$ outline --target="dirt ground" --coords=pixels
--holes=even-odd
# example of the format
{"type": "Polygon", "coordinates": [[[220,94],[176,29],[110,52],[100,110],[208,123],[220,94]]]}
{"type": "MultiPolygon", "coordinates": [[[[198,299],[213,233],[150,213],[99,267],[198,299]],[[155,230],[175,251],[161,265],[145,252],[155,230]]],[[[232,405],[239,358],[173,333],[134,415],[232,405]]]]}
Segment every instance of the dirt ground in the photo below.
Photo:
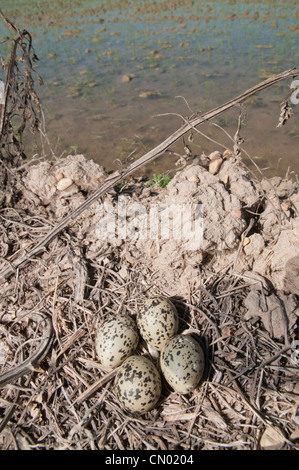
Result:
{"type": "MultiPolygon", "coordinates": [[[[0,447],[14,449],[118,449],[129,450],[264,449],[298,449],[299,430],[298,387],[299,197],[297,181],[281,177],[256,179],[238,157],[228,153],[224,156],[212,155],[220,163],[213,169],[197,159],[177,171],[166,188],[149,184],[145,178],[130,178],[87,209],[50,243],[44,251],[1,283],[0,310],[0,447]],[[123,409],[114,392],[115,370],[107,370],[97,359],[94,344],[96,328],[107,316],[123,314],[134,317],[143,301],[154,294],[163,294],[171,299],[179,311],[180,331],[188,330],[199,338],[205,353],[206,369],[200,385],[186,396],[175,393],[164,380],[161,398],[153,410],[142,414],[129,412],[123,409]],[[153,223],[151,237],[142,235],[151,210],[162,217],[168,207],[174,208],[169,217],[172,229],[181,227],[179,208],[201,209],[202,237],[199,244],[196,232],[192,240],[179,236],[160,237],[153,223]],[[17,374],[14,380],[7,379],[11,371],[25,363],[27,374],[17,374]],[[120,211],[127,228],[126,237],[116,225],[120,211]],[[43,361],[37,360],[44,342],[43,361]]],[[[85,201],[107,177],[103,168],[80,154],[55,161],[43,161],[17,170],[13,176],[13,187],[1,195],[0,230],[1,270],[35,246],[39,240],[65,216],[85,201]]],[[[146,344],[140,339],[138,354],[151,356],[146,344]]]]}

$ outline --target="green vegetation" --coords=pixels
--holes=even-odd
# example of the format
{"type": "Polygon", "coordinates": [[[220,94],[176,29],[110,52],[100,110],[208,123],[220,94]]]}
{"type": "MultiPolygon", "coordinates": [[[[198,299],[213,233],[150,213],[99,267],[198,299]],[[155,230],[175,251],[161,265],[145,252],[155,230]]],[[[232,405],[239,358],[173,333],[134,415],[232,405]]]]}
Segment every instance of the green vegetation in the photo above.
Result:
{"type": "Polygon", "coordinates": [[[158,174],[160,175],[153,174],[153,178],[149,181],[148,182],[149,185],[156,185],[156,184],[163,188],[166,188],[171,179],[169,176],[164,173],[158,174]]]}

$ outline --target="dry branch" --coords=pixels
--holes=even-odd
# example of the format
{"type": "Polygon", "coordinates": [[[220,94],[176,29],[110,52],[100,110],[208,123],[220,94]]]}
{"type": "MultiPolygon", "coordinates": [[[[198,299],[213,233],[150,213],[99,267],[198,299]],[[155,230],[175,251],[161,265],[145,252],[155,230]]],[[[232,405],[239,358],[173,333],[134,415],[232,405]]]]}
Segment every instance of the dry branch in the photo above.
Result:
{"type": "Polygon", "coordinates": [[[34,257],[42,253],[54,238],[92,204],[124,179],[161,155],[173,144],[191,130],[203,123],[238,105],[253,95],[269,87],[282,80],[299,75],[299,68],[293,68],[273,76],[249,89],[240,95],[222,105],[215,108],[201,115],[187,121],[176,131],[156,147],[148,152],[121,172],[117,171],[110,175],[100,187],[81,205],[67,216],[58,224],[46,234],[46,235],[30,252],[20,257],[14,261],[5,269],[0,274],[2,281],[8,278],[19,268],[25,265],[34,257]]]}
{"type": "Polygon", "coordinates": [[[32,318],[40,321],[40,317],[42,317],[44,323],[43,332],[44,333],[39,345],[34,354],[24,361],[18,365],[1,374],[0,375],[0,388],[1,388],[10,383],[14,382],[19,378],[27,374],[35,369],[41,362],[45,357],[49,351],[51,347],[53,338],[52,323],[51,318],[41,313],[37,314],[31,314],[32,318]]]}
{"type": "Polygon", "coordinates": [[[40,101],[34,89],[34,82],[33,75],[37,76],[40,84],[43,84],[42,79],[33,67],[32,63],[38,61],[35,51],[32,44],[32,38],[29,32],[25,30],[22,31],[4,16],[0,8],[0,17],[4,22],[17,36],[11,40],[11,50],[9,59],[6,62],[0,53],[2,65],[6,76],[5,83],[3,105],[0,106],[0,142],[1,146],[0,157],[0,161],[10,164],[12,166],[17,166],[23,158],[27,157],[23,151],[22,137],[25,129],[29,124],[31,132],[39,131],[40,121],[41,110],[40,101]],[[18,117],[18,126],[13,125],[12,120],[18,117]]]}

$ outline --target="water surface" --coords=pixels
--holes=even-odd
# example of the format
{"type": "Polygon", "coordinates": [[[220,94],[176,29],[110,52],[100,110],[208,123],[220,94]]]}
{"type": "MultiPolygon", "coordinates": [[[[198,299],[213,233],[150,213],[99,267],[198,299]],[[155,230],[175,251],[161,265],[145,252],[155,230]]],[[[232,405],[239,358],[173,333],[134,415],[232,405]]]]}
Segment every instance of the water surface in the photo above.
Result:
{"type": "MultiPolygon", "coordinates": [[[[299,10],[297,1],[170,1],[96,0],[55,1],[2,0],[1,10],[22,29],[26,28],[32,34],[39,61],[37,70],[44,80],[44,87],[37,86],[37,91],[42,100],[48,136],[55,154],[81,152],[109,169],[117,168],[120,160],[126,165],[126,159],[136,158],[155,146],[180,127],[182,120],[173,113],[186,117],[194,113],[205,112],[229,100],[273,74],[299,66],[298,18],[299,10]]],[[[272,87],[255,96],[246,103],[246,116],[241,134],[245,139],[244,148],[269,177],[274,174],[285,175],[287,171],[299,173],[298,152],[299,125],[298,118],[299,106],[293,106],[294,115],[283,128],[277,128],[281,100],[289,93],[290,79],[272,87]]],[[[239,109],[233,109],[214,120],[223,130],[216,129],[211,123],[200,127],[211,139],[231,148],[232,144],[226,133],[235,134],[239,109]]],[[[173,168],[177,157],[169,155],[160,158],[146,170],[150,174],[173,168]]],[[[194,135],[193,151],[207,153],[220,147],[200,135],[194,135]]],[[[30,139],[28,154],[41,151],[30,139]]],[[[1,24],[0,37],[4,38],[11,33],[1,24]]],[[[183,141],[173,148],[177,153],[183,152],[183,141]]],[[[3,54],[8,44],[2,44],[3,54]]]]}

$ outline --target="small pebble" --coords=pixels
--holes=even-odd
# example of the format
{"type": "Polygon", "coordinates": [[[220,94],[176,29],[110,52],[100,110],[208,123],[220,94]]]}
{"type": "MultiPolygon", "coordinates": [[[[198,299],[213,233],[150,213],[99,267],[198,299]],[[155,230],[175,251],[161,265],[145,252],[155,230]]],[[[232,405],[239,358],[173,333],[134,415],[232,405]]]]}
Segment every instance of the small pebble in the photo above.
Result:
{"type": "Polygon", "coordinates": [[[220,179],[223,183],[226,187],[227,186],[230,180],[230,176],[226,174],[227,175],[223,175],[220,179]]]}
{"type": "Polygon", "coordinates": [[[136,75],[131,73],[129,73],[122,76],[122,83],[127,83],[131,81],[132,79],[136,77],[136,75]]]}
{"type": "Polygon", "coordinates": [[[212,159],[209,165],[209,172],[214,175],[217,174],[223,161],[222,157],[216,157],[212,159]]]}
{"type": "Polygon", "coordinates": [[[73,180],[70,178],[66,177],[61,179],[60,179],[57,185],[57,190],[62,191],[68,188],[73,184],[73,180]]]}
{"type": "Polygon", "coordinates": [[[228,149],[224,151],[223,156],[224,159],[229,159],[233,157],[233,153],[229,150],[228,149]]]}
{"type": "Polygon", "coordinates": [[[61,172],[59,172],[56,177],[57,182],[63,179],[64,177],[63,173],[61,172]]]}
{"type": "Polygon", "coordinates": [[[200,181],[197,175],[195,174],[191,175],[188,179],[189,183],[190,182],[200,183],[198,182],[200,181]]]}
{"type": "Polygon", "coordinates": [[[238,218],[236,219],[241,219],[242,215],[242,213],[240,209],[238,208],[234,208],[236,209],[233,209],[232,213],[233,217],[238,218]]]}
{"type": "Polygon", "coordinates": [[[213,151],[215,152],[210,153],[208,157],[210,160],[210,161],[220,158],[222,158],[222,156],[221,152],[217,151],[213,151]]]}
{"type": "Polygon", "coordinates": [[[242,245],[243,247],[248,245],[251,241],[249,237],[245,237],[243,240],[242,245]]]}

